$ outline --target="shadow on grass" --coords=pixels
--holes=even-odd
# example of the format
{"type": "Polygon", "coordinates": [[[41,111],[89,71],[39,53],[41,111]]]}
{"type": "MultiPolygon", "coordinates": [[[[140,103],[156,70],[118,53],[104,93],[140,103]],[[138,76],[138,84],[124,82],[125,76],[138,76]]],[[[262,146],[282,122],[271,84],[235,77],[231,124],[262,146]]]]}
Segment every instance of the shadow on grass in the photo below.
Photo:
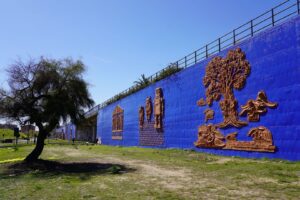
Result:
{"type": "Polygon", "coordinates": [[[20,162],[12,164],[6,164],[4,167],[6,168],[0,174],[0,178],[9,178],[16,177],[30,173],[34,176],[39,177],[49,177],[59,175],[71,175],[75,176],[78,175],[82,179],[89,179],[89,177],[93,175],[106,174],[120,174],[137,171],[132,168],[128,168],[124,165],[108,163],[86,162],[75,162],[69,163],[55,161],[43,160],[38,160],[38,161],[31,163],[24,162],[20,162]]]}

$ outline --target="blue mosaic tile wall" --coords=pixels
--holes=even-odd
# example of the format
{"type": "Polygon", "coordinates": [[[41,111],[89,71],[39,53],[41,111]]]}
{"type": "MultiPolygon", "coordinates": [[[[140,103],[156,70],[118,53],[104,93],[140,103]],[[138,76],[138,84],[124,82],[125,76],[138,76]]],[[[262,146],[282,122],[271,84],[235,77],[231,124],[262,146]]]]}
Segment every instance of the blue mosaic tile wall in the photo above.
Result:
{"type": "MultiPolygon", "coordinates": [[[[255,158],[277,158],[291,160],[300,160],[300,41],[300,17],[295,17],[284,23],[269,29],[218,54],[218,56],[225,57],[229,49],[233,49],[240,47],[246,54],[247,59],[250,63],[251,67],[251,72],[246,81],[245,88],[239,91],[234,90],[235,97],[239,103],[239,112],[240,106],[245,104],[250,99],[256,99],[258,91],[264,90],[271,102],[277,102],[279,106],[275,109],[269,109],[266,115],[261,116],[260,121],[252,123],[245,127],[239,129],[231,128],[221,131],[225,135],[238,131],[238,140],[248,141],[252,139],[247,136],[248,131],[253,127],[264,126],[270,130],[273,136],[273,143],[277,148],[275,153],[269,153],[199,148],[194,147],[194,143],[197,139],[197,134],[198,126],[204,124],[204,110],[208,107],[199,107],[196,102],[201,98],[205,96],[205,89],[203,85],[202,80],[205,74],[205,68],[211,58],[199,63],[163,80],[159,81],[140,91],[116,102],[100,110],[98,114],[97,129],[97,136],[101,138],[103,144],[109,145],[132,146],[140,146],[139,139],[139,119],[138,110],[140,106],[144,106],[147,96],[155,97],[155,88],[161,87],[164,93],[165,105],[164,128],[164,143],[156,148],[171,148],[194,149],[197,151],[229,156],[237,156],[255,158]],[[112,140],[112,115],[114,108],[119,104],[124,110],[124,127],[122,140],[112,140]]],[[[223,121],[223,117],[218,102],[214,102],[212,108],[215,112],[215,119],[208,121],[215,124],[223,121]]],[[[241,120],[247,121],[247,117],[240,117],[241,120]]]]}

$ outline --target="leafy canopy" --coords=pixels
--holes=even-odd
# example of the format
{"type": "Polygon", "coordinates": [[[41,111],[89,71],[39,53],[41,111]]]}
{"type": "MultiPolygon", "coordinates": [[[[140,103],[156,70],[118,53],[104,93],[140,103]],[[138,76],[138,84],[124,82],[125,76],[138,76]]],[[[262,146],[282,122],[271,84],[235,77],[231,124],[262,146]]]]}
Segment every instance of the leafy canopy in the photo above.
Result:
{"type": "Polygon", "coordinates": [[[90,97],[87,86],[88,86],[82,76],[82,75],[85,70],[84,64],[79,60],[75,61],[71,59],[57,60],[41,58],[38,62],[31,60],[26,63],[19,61],[16,62],[7,69],[8,77],[8,89],[1,89],[0,94],[0,113],[5,117],[12,118],[24,123],[36,123],[39,128],[43,127],[47,133],[49,132],[57,126],[61,120],[65,120],[70,117],[75,124],[84,117],[84,108],[92,106],[94,102],[90,97]]]}
{"type": "Polygon", "coordinates": [[[207,66],[205,76],[203,80],[203,83],[206,88],[206,92],[207,102],[210,106],[214,100],[218,101],[223,94],[223,97],[228,98],[228,96],[233,97],[233,89],[241,90],[245,84],[246,79],[250,72],[250,65],[246,58],[244,52],[239,48],[234,50],[230,50],[225,58],[220,57],[216,57],[211,60],[207,66]]]}

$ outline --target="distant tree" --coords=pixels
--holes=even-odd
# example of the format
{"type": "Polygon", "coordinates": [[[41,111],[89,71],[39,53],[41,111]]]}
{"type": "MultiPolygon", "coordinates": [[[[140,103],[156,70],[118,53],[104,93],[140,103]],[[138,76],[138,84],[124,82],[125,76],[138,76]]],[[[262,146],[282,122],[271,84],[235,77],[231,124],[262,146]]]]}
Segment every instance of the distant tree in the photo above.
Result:
{"type": "Polygon", "coordinates": [[[146,78],[146,77],[143,73],[140,78],[136,81],[134,81],[134,84],[136,84],[140,87],[144,87],[150,84],[150,82],[148,78],[146,78]]]}
{"type": "Polygon", "coordinates": [[[220,101],[220,105],[222,112],[224,121],[218,125],[222,128],[232,125],[230,126],[240,127],[246,125],[247,123],[239,120],[237,110],[237,102],[234,95],[233,89],[239,90],[243,88],[247,77],[250,73],[250,65],[241,49],[237,48],[236,50],[230,50],[226,58],[216,57],[208,64],[203,82],[206,89],[206,101],[208,105],[211,105],[213,101],[218,101],[223,95],[223,100],[220,101]]]}
{"type": "Polygon", "coordinates": [[[82,76],[85,69],[84,65],[80,60],[76,61],[70,59],[58,60],[46,59],[42,58],[37,61],[31,60],[25,63],[21,61],[17,61],[7,69],[8,77],[8,89],[0,89],[0,112],[2,117],[11,118],[17,120],[23,124],[36,124],[39,129],[36,146],[33,150],[25,159],[25,161],[36,161],[44,149],[44,141],[50,132],[58,125],[61,120],[67,120],[69,117],[75,124],[84,117],[84,108],[92,106],[94,102],[91,98],[85,81],[82,76]]]}
{"type": "Polygon", "coordinates": [[[138,85],[140,87],[144,87],[150,84],[150,82],[148,78],[146,78],[145,74],[142,74],[140,78],[136,81],[134,81],[134,84],[138,85]]]}

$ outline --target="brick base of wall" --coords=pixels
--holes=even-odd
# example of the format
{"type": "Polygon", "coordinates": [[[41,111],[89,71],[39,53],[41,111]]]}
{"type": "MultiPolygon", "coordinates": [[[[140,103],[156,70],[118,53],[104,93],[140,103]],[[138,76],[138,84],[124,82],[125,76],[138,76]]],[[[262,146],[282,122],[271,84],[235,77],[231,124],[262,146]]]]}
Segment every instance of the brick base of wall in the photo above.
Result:
{"type": "Polygon", "coordinates": [[[146,122],[148,121],[144,122],[143,128],[140,128],[139,133],[139,144],[142,146],[162,146],[164,143],[164,136],[163,131],[158,131],[158,130],[154,128],[154,121],[152,122],[146,122]]]}

